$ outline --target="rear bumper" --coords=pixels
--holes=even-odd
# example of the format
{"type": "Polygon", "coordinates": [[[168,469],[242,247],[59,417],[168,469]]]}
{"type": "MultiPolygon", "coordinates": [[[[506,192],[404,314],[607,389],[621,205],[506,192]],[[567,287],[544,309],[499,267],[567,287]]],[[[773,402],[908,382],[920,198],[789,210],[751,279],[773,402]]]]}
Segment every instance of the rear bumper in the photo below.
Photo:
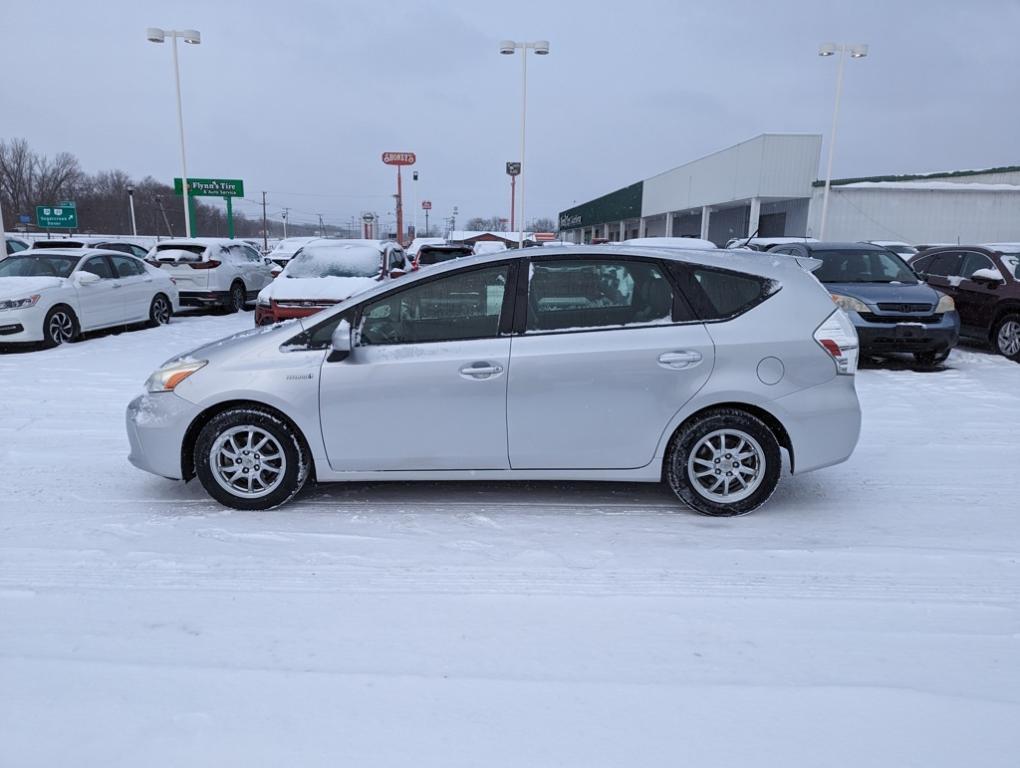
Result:
{"type": "Polygon", "coordinates": [[[179,301],[181,306],[216,306],[226,304],[229,298],[228,292],[222,291],[179,291],[179,301]]]}
{"type": "Polygon", "coordinates": [[[826,383],[795,392],[772,402],[769,408],[787,430],[793,450],[793,471],[798,474],[844,462],[851,456],[859,439],[861,424],[861,410],[855,387],[855,376],[838,375],[826,383]]]}
{"type": "Polygon", "coordinates": [[[183,474],[181,461],[183,440],[188,427],[198,414],[197,406],[172,393],[161,393],[156,395],[144,394],[131,401],[126,411],[126,427],[130,445],[129,462],[140,469],[171,479],[182,479],[183,474]]]}
{"type": "Polygon", "coordinates": [[[929,323],[899,319],[888,322],[879,322],[865,319],[855,312],[851,316],[858,334],[862,354],[931,352],[940,353],[952,348],[958,343],[960,326],[958,312],[943,313],[937,322],[929,323]]]}

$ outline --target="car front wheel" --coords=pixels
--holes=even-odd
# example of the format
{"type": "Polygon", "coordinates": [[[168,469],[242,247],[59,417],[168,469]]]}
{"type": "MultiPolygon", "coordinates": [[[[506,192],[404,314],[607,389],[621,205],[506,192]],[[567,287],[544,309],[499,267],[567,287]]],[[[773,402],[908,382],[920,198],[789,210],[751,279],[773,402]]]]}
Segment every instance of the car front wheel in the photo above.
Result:
{"type": "Polygon", "coordinates": [[[777,486],[781,468],[781,455],[779,443],[770,428],[757,417],[738,409],[720,408],[703,413],[685,425],[674,438],[667,454],[666,473],[670,487],[681,501],[701,514],[726,517],[747,514],[765,503],[777,486]]]}
{"type": "Polygon", "coordinates": [[[68,306],[59,305],[52,308],[46,315],[43,326],[44,340],[44,345],[48,347],[54,347],[72,341],[77,338],[79,331],[78,321],[74,313],[68,306]]]}
{"type": "Polygon", "coordinates": [[[1020,314],[1013,313],[1005,316],[997,323],[994,332],[993,339],[997,352],[1012,360],[1020,362],[1020,314]]]}
{"type": "Polygon", "coordinates": [[[217,501],[232,508],[246,510],[264,510],[278,506],[289,500],[301,490],[309,475],[309,459],[297,432],[280,417],[267,410],[240,407],[228,410],[213,417],[201,430],[195,444],[194,454],[196,474],[206,491],[217,501]]]}

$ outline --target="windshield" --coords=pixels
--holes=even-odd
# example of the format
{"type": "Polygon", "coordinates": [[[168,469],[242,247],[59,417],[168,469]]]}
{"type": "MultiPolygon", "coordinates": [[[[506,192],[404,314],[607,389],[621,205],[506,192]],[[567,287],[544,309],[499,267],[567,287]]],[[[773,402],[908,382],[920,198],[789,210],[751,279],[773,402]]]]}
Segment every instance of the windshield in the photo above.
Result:
{"type": "Polygon", "coordinates": [[[324,248],[307,248],[300,250],[288,263],[282,275],[292,278],[342,277],[375,277],[380,273],[382,256],[378,250],[365,247],[328,247],[324,248]]]}
{"type": "Polygon", "coordinates": [[[1003,253],[1001,257],[1002,262],[1016,280],[1020,280],[1020,251],[1013,253],[1003,253]]]}
{"type": "Polygon", "coordinates": [[[914,284],[918,282],[916,275],[900,258],[884,250],[858,250],[812,250],[810,256],[822,260],[823,264],[812,273],[821,283],[886,283],[897,282],[914,284]]]}
{"type": "Polygon", "coordinates": [[[68,278],[79,260],[79,256],[31,254],[33,255],[14,255],[0,261],[0,277],[53,277],[68,278]]]}
{"type": "Polygon", "coordinates": [[[422,247],[419,251],[418,259],[419,265],[433,265],[468,255],[472,255],[470,249],[435,249],[422,247]]]}

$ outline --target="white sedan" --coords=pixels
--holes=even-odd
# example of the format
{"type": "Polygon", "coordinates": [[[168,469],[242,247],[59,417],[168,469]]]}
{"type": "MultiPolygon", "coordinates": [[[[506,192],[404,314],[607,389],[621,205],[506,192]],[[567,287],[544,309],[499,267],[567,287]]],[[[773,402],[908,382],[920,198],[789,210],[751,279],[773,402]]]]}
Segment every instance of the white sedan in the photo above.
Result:
{"type": "Polygon", "coordinates": [[[0,345],[25,342],[43,342],[50,347],[76,339],[82,332],[148,321],[152,325],[165,324],[179,307],[178,290],[172,279],[160,270],[135,257],[123,253],[91,249],[24,250],[0,261],[0,345]]]}

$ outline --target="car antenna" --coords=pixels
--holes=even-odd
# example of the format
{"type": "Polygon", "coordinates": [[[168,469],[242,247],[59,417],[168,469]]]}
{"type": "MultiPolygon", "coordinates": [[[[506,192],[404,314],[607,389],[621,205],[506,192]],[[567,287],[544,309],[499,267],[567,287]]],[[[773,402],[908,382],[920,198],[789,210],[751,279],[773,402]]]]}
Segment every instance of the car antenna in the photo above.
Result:
{"type": "Polygon", "coordinates": [[[760,227],[757,227],[751,235],[747,238],[742,247],[747,247],[751,239],[752,239],[758,234],[760,227]]]}

